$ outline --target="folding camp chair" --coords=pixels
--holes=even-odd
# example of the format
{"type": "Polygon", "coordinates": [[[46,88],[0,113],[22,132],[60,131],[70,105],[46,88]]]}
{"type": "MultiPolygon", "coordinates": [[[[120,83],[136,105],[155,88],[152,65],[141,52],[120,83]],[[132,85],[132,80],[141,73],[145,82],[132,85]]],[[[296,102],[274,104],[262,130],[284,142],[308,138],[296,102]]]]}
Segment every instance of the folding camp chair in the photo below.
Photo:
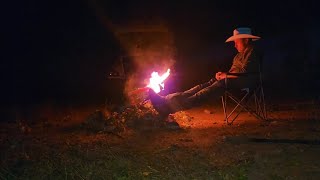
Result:
{"type": "Polygon", "coordinates": [[[259,76],[259,82],[254,86],[249,87],[245,87],[241,89],[236,89],[228,88],[228,78],[225,78],[226,89],[224,93],[221,97],[222,97],[222,104],[224,113],[224,117],[227,124],[231,125],[236,119],[240,114],[241,112],[246,111],[248,112],[257,118],[266,121],[267,119],[267,115],[265,102],[264,95],[262,80],[262,74],[260,64],[259,67],[259,72],[255,73],[227,73],[227,75],[239,76],[253,76],[251,75],[259,76]],[[254,102],[250,101],[253,97],[254,102]]]}

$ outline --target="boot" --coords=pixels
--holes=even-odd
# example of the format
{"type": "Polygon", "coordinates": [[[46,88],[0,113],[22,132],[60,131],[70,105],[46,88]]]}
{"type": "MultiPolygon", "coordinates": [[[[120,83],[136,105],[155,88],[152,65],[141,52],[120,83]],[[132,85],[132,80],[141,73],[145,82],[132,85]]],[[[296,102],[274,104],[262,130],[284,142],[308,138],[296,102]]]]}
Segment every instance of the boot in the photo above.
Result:
{"type": "Polygon", "coordinates": [[[150,100],[154,108],[161,116],[166,117],[171,113],[173,113],[169,105],[168,99],[167,101],[165,97],[159,95],[156,93],[151,89],[149,89],[149,92],[148,92],[150,100]]]}

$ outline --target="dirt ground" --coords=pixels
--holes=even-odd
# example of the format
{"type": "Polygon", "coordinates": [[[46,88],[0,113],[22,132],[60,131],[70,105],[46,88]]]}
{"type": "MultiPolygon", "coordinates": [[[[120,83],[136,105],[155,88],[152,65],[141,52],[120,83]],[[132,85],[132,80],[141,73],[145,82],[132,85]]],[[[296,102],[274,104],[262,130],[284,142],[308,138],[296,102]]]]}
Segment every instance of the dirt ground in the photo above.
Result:
{"type": "Polygon", "coordinates": [[[17,122],[1,123],[0,140],[1,155],[0,174],[0,179],[320,179],[320,115],[318,106],[307,104],[290,104],[285,106],[277,106],[269,109],[270,122],[264,122],[247,113],[242,113],[232,125],[228,125],[224,122],[222,108],[215,105],[205,105],[185,111],[178,112],[171,116],[179,123],[181,129],[172,129],[143,122],[139,128],[129,128],[118,134],[87,131],[81,124],[85,118],[95,108],[75,108],[62,111],[48,108],[40,113],[48,115],[38,116],[37,122],[26,125],[22,125],[17,122]]]}

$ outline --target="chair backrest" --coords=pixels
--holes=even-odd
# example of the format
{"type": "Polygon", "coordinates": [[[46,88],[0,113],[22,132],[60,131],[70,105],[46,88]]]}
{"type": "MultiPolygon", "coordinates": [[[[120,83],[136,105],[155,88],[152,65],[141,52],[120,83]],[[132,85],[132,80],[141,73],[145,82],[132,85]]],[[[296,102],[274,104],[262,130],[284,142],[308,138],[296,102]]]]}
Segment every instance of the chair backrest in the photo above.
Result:
{"type": "Polygon", "coordinates": [[[258,63],[258,67],[257,72],[252,73],[257,77],[257,81],[254,86],[250,88],[261,87],[263,86],[263,56],[264,58],[263,53],[259,52],[258,55],[259,56],[258,61],[259,59],[258,63]]]}
{"type": "Polygon", "coordinates": [[[262,82],[263,68],[263,59],[264,57],[262,53],[260,53],[259,57],[260,55],[259,62],[259,66],[258,70],[260,83],[262,86],[262,82]]]}

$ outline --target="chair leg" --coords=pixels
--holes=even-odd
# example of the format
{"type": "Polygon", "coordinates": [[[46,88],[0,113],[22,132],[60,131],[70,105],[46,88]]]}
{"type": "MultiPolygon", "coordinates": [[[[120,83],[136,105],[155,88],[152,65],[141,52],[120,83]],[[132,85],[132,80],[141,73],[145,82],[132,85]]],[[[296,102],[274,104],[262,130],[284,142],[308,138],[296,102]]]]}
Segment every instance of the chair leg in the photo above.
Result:
{"type": "Polygon", "coordinates": [[[228,116],[228,118],[232,116],[232,115],[239,107],[240,105],[240,108],[236,115],[232,118],[232,121],[228,124],[231,125],[240,114],[243,110],[244,109],[248,110],[247,109],[246,107],[241,104],[247,97],[249,94],[249,92],[247,92],[241,99],[241,100],[238,99],[230,94],[227,96],[237,104],[233,109],[228,115],[227,118],[228,116]]]}
{"type": "Polygon", "coordinates": [[[245,104],[249,101],[249,97],[248,97],[250,93],[249,91],[240,99],[237,98],[227,91],[225,93],[222,97],[221,95],[223,108],[224,113],[225,121],[228,125],[231,125],[240,114],[244,110],[245,110],[254,116],[258,119],[263,120],[267,120],[266,112],[265,108],[264,97],[261,91],[263,89],[258,89],[258,91],[254,91],[253,93],[254,99],[254,104],[255,106],[253,110],[252,108],[245,104]],[[236,105],[229,113],[227,110],[227,101],[228,97],[236,103],[236,105]],[[232,115],[235,115],[232,119],[231,118],[232,115]],[[236,110],[238,110],[236,115],[235,113],[236,110]]]}
{"type": "Polygon", "coordinates": [[[262,107],[263,105],[262,109],[263,115],[266,121],[267,119],[267,114],[265,100],[263,87],[261,87],[261,91],[262,101],[262,107]]]}
{"type": "Polygon", "coordinates": [[[224,115],[224,119],[226,122],[227,124],[228,122],[228,121],[226,109],[226,98],[225,94],[221,96],[222,103],[224,115]]]}
{"type": "Polygon", "coordinates": [[[246,99],[249,94],[249,92],[246,93],[240,100],[232,96],[230,93],[226,92],[225,93],[222,97],[222,102],[224,114],[226,123],[229,125],[231,125],[240,114],[243,110],[244,107],[240,104],[246,99]],[[227,99],[229,98],[235,102],[236,104],[236,105],[229,113],[227,110],[227,99]],[[238,109],[240,105],[240,109],[234,117],[230,120],[231,116],[235,114],[233,113],[238,109]]]}
{"type": "Polygon", "coordinates": [[[264,96],[263,88],[261,86],[255,93],[255,99],[256,113],[260,115],[261,116],[263,120],[267,120],[267,114],[265,101],[264,96]]]}

